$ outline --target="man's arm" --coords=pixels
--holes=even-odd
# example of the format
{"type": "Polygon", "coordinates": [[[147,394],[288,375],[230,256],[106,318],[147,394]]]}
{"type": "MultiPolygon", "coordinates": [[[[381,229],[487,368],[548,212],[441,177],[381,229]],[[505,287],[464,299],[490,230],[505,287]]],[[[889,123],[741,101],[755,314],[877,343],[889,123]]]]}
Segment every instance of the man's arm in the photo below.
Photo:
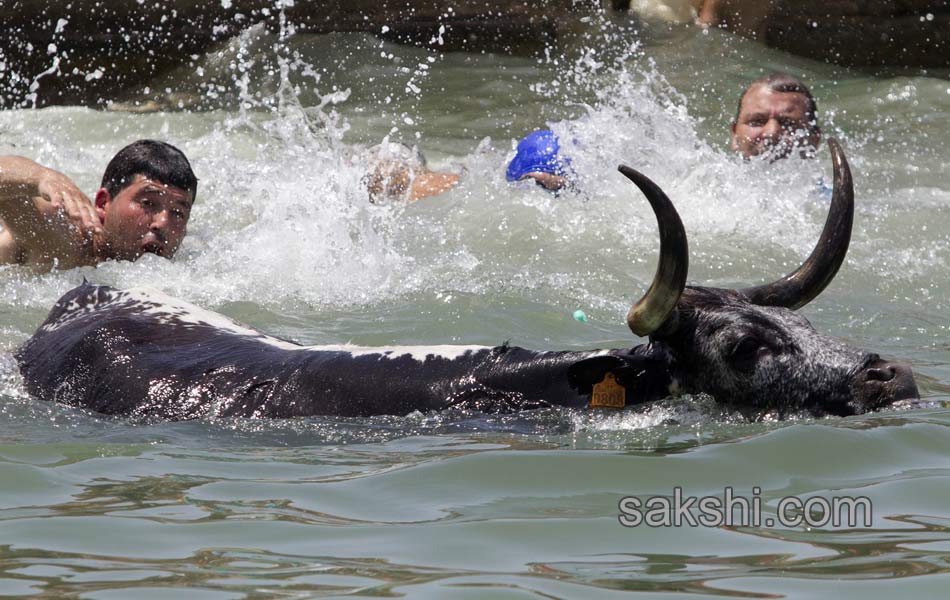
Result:
{"type": "Polygon", "coordinates": [[[7,262],[35,261],[44,262],[74,256],[84,240],[100,229],[101,225],[93,205],[68,177],[58,172],[40,165],[29,159],[16,156],[1,156],[0,161],[0,214],[5,230],[0,236],[0,261],[7,262]]]}

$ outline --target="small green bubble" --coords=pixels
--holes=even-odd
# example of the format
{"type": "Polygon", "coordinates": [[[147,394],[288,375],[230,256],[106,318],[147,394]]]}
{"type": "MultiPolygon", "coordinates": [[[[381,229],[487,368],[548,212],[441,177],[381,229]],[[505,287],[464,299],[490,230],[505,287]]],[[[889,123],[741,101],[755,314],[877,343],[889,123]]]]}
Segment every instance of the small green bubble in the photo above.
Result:
{"type": "Polygon", "coordinates": [[[579,310],[574,311],[573,316],[574,319],[579,322],[587,322],[588,318],[583,310],[577,309],[579,310]]]}

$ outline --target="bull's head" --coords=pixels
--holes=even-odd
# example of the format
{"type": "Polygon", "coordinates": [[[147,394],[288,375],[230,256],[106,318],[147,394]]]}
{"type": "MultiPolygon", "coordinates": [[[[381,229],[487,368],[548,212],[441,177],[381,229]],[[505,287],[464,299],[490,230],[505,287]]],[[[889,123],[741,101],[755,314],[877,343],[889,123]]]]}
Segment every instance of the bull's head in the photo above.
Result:
{"type": "Polygon", "coordinates": [[[655,278],[646,295],[629,310],[627,321],[632,331],[669,351],[673,371],[685,393],[705,392],[723,401],[746,407],[845,415],[861,413],[885,406],[898,400],[917,397],[917,389],[909,366],[891,362],[816,332],[806,319],[793,311],[814,300],[833,279],[845,257],[850,239],[853,216],[853,186],[849,166],[839,145],[834,139],[828,141],[834,165],[834,190],[829,214],[816,248],[798,269],[774,283],[738,290],[685,286],[688,269],[688,245],[682,222],[666,194],[645,176],[625,166],[619,168],[649,199],[660,225],[661,254],[655,278]]]}

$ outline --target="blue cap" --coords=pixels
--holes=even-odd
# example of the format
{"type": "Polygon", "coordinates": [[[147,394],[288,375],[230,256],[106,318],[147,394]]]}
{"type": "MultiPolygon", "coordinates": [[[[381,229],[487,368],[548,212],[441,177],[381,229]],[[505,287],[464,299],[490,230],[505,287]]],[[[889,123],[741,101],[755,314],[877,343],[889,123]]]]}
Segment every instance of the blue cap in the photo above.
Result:
{"type": "Polygon", "coordinates": [[[525,137],[518,143],[516,155],[508,165],[506,175],[508,181],[518,181],[528,173],[535,172],[549,173],[561,176],[568,176],[569,159],[558,156],[559,148],[559,140],[552,130],[540,130],[531,133],[525,137]]]}

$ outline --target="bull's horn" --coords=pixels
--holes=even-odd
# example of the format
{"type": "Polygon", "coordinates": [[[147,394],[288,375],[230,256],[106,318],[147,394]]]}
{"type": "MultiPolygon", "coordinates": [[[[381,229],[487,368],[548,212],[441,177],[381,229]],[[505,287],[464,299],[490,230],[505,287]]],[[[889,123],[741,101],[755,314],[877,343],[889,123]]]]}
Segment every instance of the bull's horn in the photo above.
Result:
{"type": "Polygon", "coordinates": [[[618,170],[639,187],[650,203],[657,219],[660,233],[660,255],[657,270],[653,281],[648,291],[629,311],[627,317],[628,326],[637,336],[647,336],[658,330],[671,316],[684,289],[688,270],[688,246],[685,230],[678,214],[666,194],[651,180],[632,168],[622,165],[618,170]]]}
{"type": "Polygon", "coordinates": [[[798,269],[775,282],[740,290],[752,304],[767,306],[782,306],[793,310],[802,307],[819,295],[834,278],[846,255],[849,245],[853,221],[854,197],[852,178],[847,160],[839,144],[833,138],[828,140],[834,166],[834,187],[831,205],[824,227],[817,245],[807,259],[798,269]]]}

